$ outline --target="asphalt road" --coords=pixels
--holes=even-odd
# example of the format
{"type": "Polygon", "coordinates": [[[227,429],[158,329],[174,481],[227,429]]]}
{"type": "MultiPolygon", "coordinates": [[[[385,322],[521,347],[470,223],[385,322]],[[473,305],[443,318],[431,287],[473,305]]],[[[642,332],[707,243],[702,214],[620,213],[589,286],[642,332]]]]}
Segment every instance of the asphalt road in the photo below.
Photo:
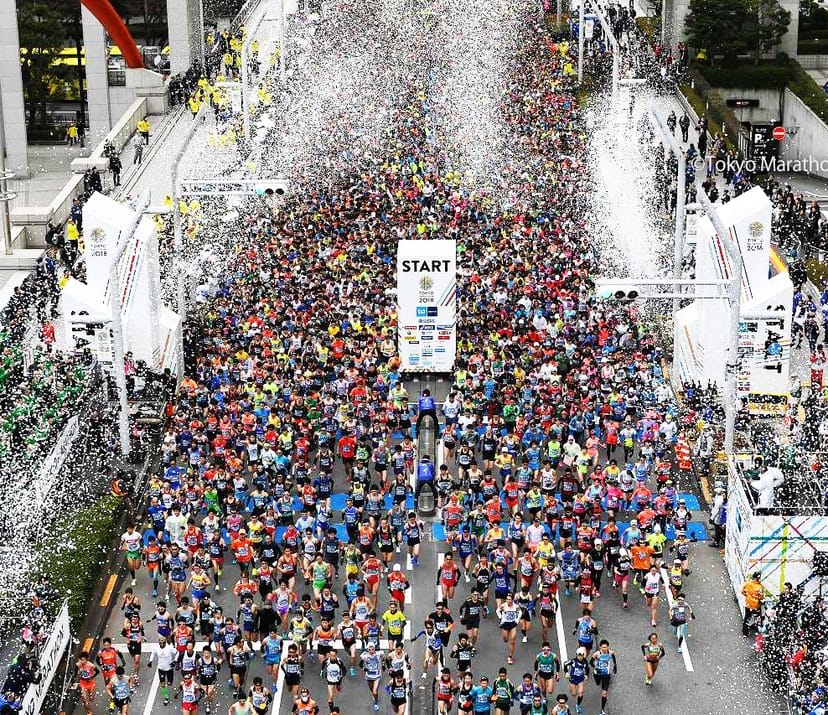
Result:
{"type": "MultiPolygon", "coordinates": [[[[668,651],[652,687],[644,685],[640,647],[651,630],[648,611],[637,591],[631,594],[629,611],[622,610],[620,596],[605,582],[593,615],[599,626],[599,638],[607,638],[618,656],[619,674],[613,679],[607,713],[651,712],[656,713],[780,713],[780,702],[766,690],[748,642],[739,635],[740,620],[719,552],[700,542],[693,549],[692,561],[693,573],[687,580],[686,591],[698,617],[692,624],[688,645],[689,659],[676,653],[675,641],[666,622],[666,600],[663,593],[659,633],[668,651]]],[[[432,608],[436,597],[435,580],[439,554],[447,549],[443,543],[425,543],[419,567],[407,570],[412,586],[412,602],[405,607],[415,634],[432,608]]],[[[493,678],[506,660],[506,649],[492,615],[483,624],[473,669],[477,677],[484,672],[493,678]]],[[[134,695],[131,713],[179,712],[180,705],[162,706],[154,669],[143,665],[141,683],[134,695]]],[[[553,649],[562,657],[573,657],[576,645],[572,630],[580,611],[575,595],[561,598],[561,627],[552,639],[553,649]]],[[[430,681],[421,681],[423,640],[406,645],[413,665],[414,695],[410,713],[431,713],[430,681]]],[[[344,713],[364,712],[371,707],[367,687],[360,676],[347,678],[337,703],[344,713]]],[[[515,665],[508,668],[510,676],[515,682],[530,669],[541,642],[539,624],[534,623],[526,645],[518,640],[515,665]]],[[[313,662],[308,658],[305,682],[326,711],[324,684],[313,662]]],[[[145,617],[153,610],[149,584],[144,573],[139,573],[136,591],[143,600],[145,617]]],[[[585,713],[600,712],[600,693],[591,680],[586,690],[585,713]]],[[[231,702],[226,682],[222,677],[215,712],[226,713],[231,702]]],[[[268,682],[260,656],[255,658],[249,667],[248,682],[258,674],[268,682]]],[[[235,599],[224,590],[215,596],[228,612],[235,612],[235,599]]],[[[289,696],[278,697],[272,712],[289,713],[293,704],[289,696]]],[[[119,643],[120,612],[116,609],[107,632],[119,643]]],[[[451,605],[454,613],[471,588],[462,582],[451,605]]],[[[106,698],[99,697],[94,713],[107,713],[106,698]]],[[[231,567],[223,580],[228,583],[236,578],[231,567]]],[[[386,609],[387,595],[381,594],[380,613],[386,609]]],[[[381,696],[382,712],[389,710],[385,693],[381,696]]],[[[156,642],[151,624],[148,628],[149,641],[156,642]]],[[[406,568],[405,553],[396,558],[406,568]]],[[[562,681],[558,691],[566,691],[562,681]]]]}

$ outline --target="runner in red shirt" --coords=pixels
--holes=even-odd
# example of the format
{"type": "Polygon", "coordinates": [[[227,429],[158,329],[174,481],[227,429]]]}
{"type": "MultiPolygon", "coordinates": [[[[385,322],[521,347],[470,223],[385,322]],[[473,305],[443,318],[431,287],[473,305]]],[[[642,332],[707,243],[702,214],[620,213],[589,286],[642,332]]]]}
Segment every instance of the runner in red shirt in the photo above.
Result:
{"type": "Polygon", "coordinates": [[[445,554],[443,564],[438,568],[436,585],[440,585],[443,590],[444,598],[449,600],[454,597],[456,585],[458,584],[460,577],[460,572],[457,566],[454,562],[452,553],[445,554]]]}
{"type": "Polygon", "coordinates": [[[372,600],[374,604],[374,608],[377,608],[379,585],[381,576],[384,569],[383,563],[375,556],[373,551],[369,551],[361,567],[366,593],[372,600]]]}
{"type": "Polygon", "coordinates": [[[353,469],[357,444],[355,436],[351,433],[341,436],[337,444],[339,453],[344,466],[346,474],[346,478],[350,481],[353,469]]]}

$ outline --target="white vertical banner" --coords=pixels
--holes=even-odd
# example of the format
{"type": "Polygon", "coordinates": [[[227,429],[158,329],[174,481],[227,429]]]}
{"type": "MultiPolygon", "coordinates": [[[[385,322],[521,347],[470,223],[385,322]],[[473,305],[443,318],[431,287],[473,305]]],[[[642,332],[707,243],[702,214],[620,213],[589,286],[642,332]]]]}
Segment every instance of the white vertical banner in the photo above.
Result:
{"type": "Polygon", "coordinates": [[[68,602],[64,601],[53,627],[41,651],[39,662],[39,671],[42,679],[37,683],[31,685],[24,696],[22,706],[20,711],[21,715],[38,715],[41,711],[46,695],[59,667],[62,658],[70,642],[70,623],[68,607],[68,602]]]}
{"type": "Polygon", "coordinates": [[[454,240],[437,239],[433,240],[402,240],[398,242],[397,263],[398,341],[402,371],[422,371],[449,372],[453,370],[456,348],[456,283],[457,267],[456,244],[454,240]]]}

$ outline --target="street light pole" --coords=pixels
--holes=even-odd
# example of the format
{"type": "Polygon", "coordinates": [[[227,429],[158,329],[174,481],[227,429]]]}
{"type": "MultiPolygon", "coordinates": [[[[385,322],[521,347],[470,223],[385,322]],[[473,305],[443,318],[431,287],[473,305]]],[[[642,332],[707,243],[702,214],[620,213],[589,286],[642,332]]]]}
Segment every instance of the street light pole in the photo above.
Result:
{"type": "MultiPolygon", "coordinates": [[[[650,110],[649,115],[651,119],[657,126],[665,142],[670,148],[678,161],[676,207],[674,230],[674,278],[681,278],[685,244],[686,198],[686,154],[678,144],[673,134],[667,130],[661,118],[654,112],[650,110]]],[[[679,309],[679,302],[676,298],[673,305],[673,314],[679,309]]]]}
{"type": "Polygon", "coordinates": [[[283,89],[286,85],[286,69],[285,46],[285,26],[286,22],[285,13],[285,0],[280,0],[280,22],[279,37],[280,59],[280,78],[283,89]]]}
{"type": "Polygon", "coordinates": [[[5,130],[3,124],[2,96],[0,93],[0,240],[2,240],[3,253],[6,255],[11,255],[13,251],[12,244],[11,229],[9,215],[8,202],[14,198],[14,194],[8,192],[7,184],[7,180],[12,177],[15,173],[6,170],[6,161],[5,130]]]}
{"type": "Polygon", "coordinates": [[[246,142],[251,142],[247,92],[248,88],[248,59],[247,55],[249,46],[249,39],[252,33],[248,33],[248,35],[245,39],[242,49],[241,58],[241,100],[243,120],[243,130],[246,142]]]}
{"type": "Polygon", "coordinates": [[[584,17],[584,8],[585,0],[579,0],[579,18],[578,41],[578,84],[580,85],[583,80],[584,45],[585,40],[584,17]]]}
{"type": "Polygon", "coordinates": [[[174,269],[176,277],[177,312],[181,322],[180,339],[177,346],[177,352],[178,374],[179,380],[183,377],[184,369],[183,327],[186,316],[186,293],[183,248],[182,217],[180,207],[180,201],[179,168],[184,155],[194,135],[205,112],[205,108],[202,104],[192,124],[185,139],[178,151],[172,163],[172,209],[174,236],[174,269]]]}

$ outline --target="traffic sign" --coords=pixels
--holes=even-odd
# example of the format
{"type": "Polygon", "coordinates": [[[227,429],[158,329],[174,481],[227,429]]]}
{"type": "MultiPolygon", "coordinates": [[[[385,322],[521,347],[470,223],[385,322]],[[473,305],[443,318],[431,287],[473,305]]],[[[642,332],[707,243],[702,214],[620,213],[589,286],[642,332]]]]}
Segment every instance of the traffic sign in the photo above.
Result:
{"type": "Polygon", "coordinates": [[[778,140],[776,141],[781,141],[785,138],[787,133],[785,127],[781,126],[776,126],[778,127],[774,127],[772,134],[773,139],[778,140]]]}

